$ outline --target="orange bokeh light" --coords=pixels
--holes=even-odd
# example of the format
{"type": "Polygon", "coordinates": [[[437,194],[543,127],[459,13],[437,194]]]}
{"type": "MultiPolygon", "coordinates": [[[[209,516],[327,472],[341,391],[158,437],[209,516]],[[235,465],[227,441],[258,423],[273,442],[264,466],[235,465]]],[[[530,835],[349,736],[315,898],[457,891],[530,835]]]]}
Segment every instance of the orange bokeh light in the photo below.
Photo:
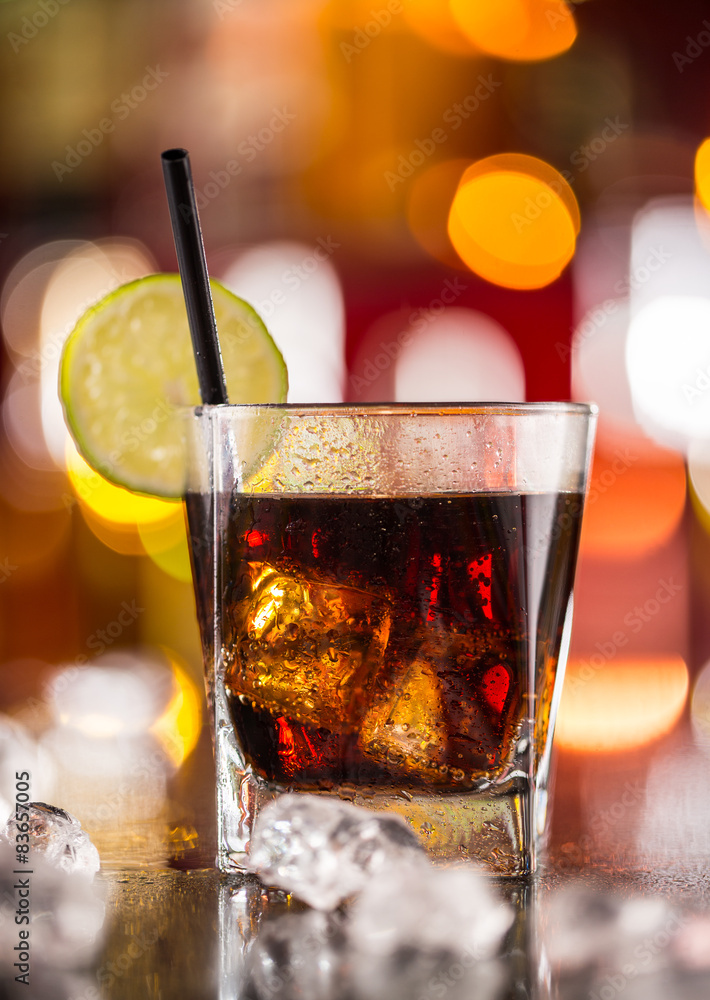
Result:
{"type": "Polygon", "coordinates": [[[470,160],[454,159],[435,164],[412,180],[408,192],[407,219],[411,233],[423,249],[436,259],[447,265],[463,269],[464,265],[452,246],[447,229],[447,215],[462,176],[471,164],[470,160]]]}
{"type": "Polygon", "coordinates": [[[456,55],[469,56],[476,51],[475,47],[456,22],[451,11],[449,0],[405,0],[403,11],[403,18],[413,32],[438,49],[456,55]]]}
{"type": "Polygon", "coordinates": [[[479,161],[465,171],[451,205],[448,222],[449,236],[457,252],[470,269],[485,279],[505,287],[520,289],[540,288],[555,280],[573,256],[580,225],[579,209],[571,188],[559,172],[542,160],[522,154],[500,154],[479,161]]]}
{"type": "Polygon", "coordinates": [[[706,139],[699,147],[696,153],[695,162],[695,184],[696,194],[705,209],[710,211],[710,139],[706,139]]]}
{"type": "Polygon", "coordinates": [[[494,0],[451,0],[450,9],[457,24],[473,45],[484,52],[501,58],[518,61],[535,61],[548,59],[567,51],[576,39],[577,31],[573,12],[564,0],[494,0]]]}
{"type": "Polygon", "coordinates": [[[581,752],[616,752],[638,748],[654,741],[672,730],[683,713],[689,690],[689,674],[684,660],[679,655],[624,657],[617,656],[607,662],[600,652],[601,665],[597,666],[594,655],[587,660],[571,660],[568,666],[556,727],[555,738],[558,747],[581,752]]]}
{"type": "Polygon", "coordinates": [[[632,448],[619,447],[611,452],[597,448],[594,459],[588,497],[584,515],[581,542],[581,553],[597,557],[634,558],[654,550],[669,540],[677,528],[683,515],[686,495],[685,464],[680,456],[658,449],[656,459],[640,455],[632,448]]]}

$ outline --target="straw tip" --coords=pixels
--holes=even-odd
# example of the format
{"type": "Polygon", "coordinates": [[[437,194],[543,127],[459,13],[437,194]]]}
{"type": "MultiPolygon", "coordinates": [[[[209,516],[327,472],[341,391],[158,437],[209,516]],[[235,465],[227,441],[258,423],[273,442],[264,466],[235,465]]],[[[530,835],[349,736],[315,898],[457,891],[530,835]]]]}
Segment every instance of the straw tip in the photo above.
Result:
{"type": "Polygon", "coordinates": [[[185,159],[188,157],[188,151],[182,148],[172,148],[162,152],[161,157],[162,161],[177,161],[185,159]]]}

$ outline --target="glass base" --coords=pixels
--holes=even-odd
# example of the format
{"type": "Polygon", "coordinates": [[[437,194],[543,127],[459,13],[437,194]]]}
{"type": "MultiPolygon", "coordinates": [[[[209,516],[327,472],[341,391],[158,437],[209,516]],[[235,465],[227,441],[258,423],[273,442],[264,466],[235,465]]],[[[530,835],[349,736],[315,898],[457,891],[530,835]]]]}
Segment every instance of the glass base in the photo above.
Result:
{"type": "Polygon", "coordinates": [[[231,771],[236,793],[228,803],[223,798],[220,804],[220,833],[217,863],[221,871],[228,872],[244,871],[247,867],[252,824],[262,808],[276,797],[285,793],[329,795],[363,808],[398,813],[417,834],[434,864],[473,862],[479,864],[492,876],[517,876],[529,874],[535,870],[535,834],[530,819],[533,804],[529,792],[517,778],[514,786],[481,792],[444,793],[436,791],[415,793],[389,788],[342,785],[330,792],[304,791],[265,781],[248,770],[244,772],[231,771]]]}
{"type": "Polygon", "coordinates": [[[252,827],[262,808],[281,794],[328,795],[367,809],[398,813],[414,831],[434,864],[473,862],[494,876],[517,876],[530,874],[535,870],[537,853],[544,840],[546,828],[547,781],[548,759],[543,759],[538,767],[536,787],[528,776],[530,740],[521,740],[518,747],[525,748],[516,758],[513,772],[507,780],[482,790],[449,791],[343,784],[330,790],[304,789],[281,783],[267,781],[252,771],[239,750],[225,701],[216,688],[214,702],[216,723],[215,742],[217,773],[218,840],[217,867],[225,873],[247,870],[252,827]]]}

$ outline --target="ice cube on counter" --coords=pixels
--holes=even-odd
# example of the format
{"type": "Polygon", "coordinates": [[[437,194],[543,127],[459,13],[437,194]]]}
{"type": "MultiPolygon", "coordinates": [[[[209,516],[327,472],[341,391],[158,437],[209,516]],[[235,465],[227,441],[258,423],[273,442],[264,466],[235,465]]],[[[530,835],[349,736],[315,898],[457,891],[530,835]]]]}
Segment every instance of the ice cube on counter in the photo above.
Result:
{"type": "Polygon", "coordinates": [[[408,878],[415,879],[428,867],[427,857],[416,835],[399,816],[362,809],[337,799],[316,795],[287,794],[277,798],[266,806],[258,816],[252,836],[249,867],[268,885],[285,889],[316,909],[330,910],[361,889],[372,879],[377,879],[394,866],[406,868],[408,878]]]}
{"type": "Polygon", "coordinates": [[[667,946],[684,924],[683,916],[675,914],[663,898],[632,897],[627,899],[591,890],[581,885],[570,885],[553,893],[550,900],[545,937],[546,949],[551,963],[558,965],[564,974],[597,967],[620,968],[626,964],[636,964],[642,955],[644,971],[648,971],[665,962],[669,954],[667,946]],[[648,942],[657,939],[664,945],[649,949],[648,942]]]}
{"type": "MultiPolygon", "coordinates": [[[[12,963],[17,961],[18,930],[30,929],[32,981],[39,983],[38,974],[56,975],[56,971],[83,968],[94,958],[102,945],[106,908],[100,887],[85,877],[50,863],[44,853],[33,856],[31,865],[19,875],[14,844],[1,842],[0,847],[0,975],[17,975],[12,963]],[[15,919],[19,915],[28,917],[28,924],[18,924],[15,919]]],[[[42,996],[61,996],[55,983],[55,988],[42,996]]]]}
{"type": "Polygon", "coordinates": [[[471,866],[457,866],[444,869],[424,867],[413,876],[406,868],[392,867],[368,882],[353,905],[350,917],[350,938],[359,950],[372,954],[391,954],[399,949],[414,948],[430,953],[450,952],[455,955],[466,955],[473,961],[486,961],[498,953],[504,937],[514,920],[514,910],[495,895],[486,876],[471,866]]]}
{"type": "Polygon", "coordinates": [[[330,914],[312,910],[302,913],[288,914],[264,923],[248,954],[247,969],[252,988],[259,1000],[274,1000],[275,988],[279,989],[279,1000],[295,1000],[302,997],[311,1000],[330,1000],[341,995],[351,962],[344,924],[340,914],[330,914]]]}
{"type": "Polygon", "coordinates": [[[14,848],[18,833],[29,832],[30,857],[34,863],[39,854],[48,863],[68,873],[80,873],[92,879],[101,866],[98,851],[76,818],[61,808],[41,802],[32,802],[27,805],[25,810],[29,815],[29,820],[24,820],[22,813],[13,813],[5,827],[4,834],[14,848]]]}

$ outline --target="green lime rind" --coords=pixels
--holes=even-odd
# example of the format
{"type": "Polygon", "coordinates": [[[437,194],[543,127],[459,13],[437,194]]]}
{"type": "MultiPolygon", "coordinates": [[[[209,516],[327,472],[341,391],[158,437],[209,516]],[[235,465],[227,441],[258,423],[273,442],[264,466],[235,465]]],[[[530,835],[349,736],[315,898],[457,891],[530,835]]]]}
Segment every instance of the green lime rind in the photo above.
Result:
{"type": "MultiPolygon", "coordinates": [[[[180,276],[176,274],[155,274],[123,285],[98,302],[81,317],[65,344],[60,364],[59,389],[67,424],[80,453],[90,465],[110,481],[138,493],[167,498],[184,496],[186,481],[185,411],[201,401],[180,276]]],[[[215,280],[210,281],[230,403],[270,403],[286,401],[288,385],[286,366],[277,347],[254,309],[215,280]]]]}

